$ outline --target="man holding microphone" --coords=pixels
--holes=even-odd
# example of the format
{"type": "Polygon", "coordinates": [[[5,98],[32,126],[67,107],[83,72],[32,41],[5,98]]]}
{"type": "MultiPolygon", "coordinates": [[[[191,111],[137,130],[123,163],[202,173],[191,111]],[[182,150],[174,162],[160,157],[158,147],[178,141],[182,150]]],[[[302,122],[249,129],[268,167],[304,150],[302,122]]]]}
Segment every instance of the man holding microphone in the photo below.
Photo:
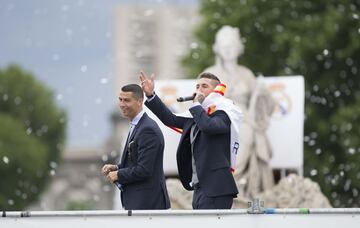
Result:
{"type": "Polygon", "coordinates": [[[230,156],[231,146],[231,120],[226,112],[222,110],[218,110],[208,114],[201,105],[204,101],[220,82],[216,76],[210,73],[203,73],[198,76],[193,104],[189,110],[191,115],[187,117],[177,116],[171,112],[154,92],[154,75],[147,77],[142,71],[140,74],[141,86],[147,98],[145,104],[166,126],[183,129],[177,151],[177,162],[180,180],[183,186],[186,190],[194,190],[192,205],[193,209],[230,209],[232,206],[233,198],[237,197],[238,191],[231,170],[231,160],[230,156]]]}

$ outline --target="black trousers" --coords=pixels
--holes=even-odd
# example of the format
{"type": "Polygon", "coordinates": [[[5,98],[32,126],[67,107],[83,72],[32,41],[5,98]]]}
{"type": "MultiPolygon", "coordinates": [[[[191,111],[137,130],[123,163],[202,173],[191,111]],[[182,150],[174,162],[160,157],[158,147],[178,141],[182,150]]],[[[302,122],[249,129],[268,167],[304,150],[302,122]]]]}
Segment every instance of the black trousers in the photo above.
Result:
{"type": "Polygon", "coordinates": [[[198,188],[194,190],[192,205],[193,209],[231,209],[233,202],[233,195],[229,195],[214,197],[209,197],[205,195],[201,188],[201,187],[198,188]]]}

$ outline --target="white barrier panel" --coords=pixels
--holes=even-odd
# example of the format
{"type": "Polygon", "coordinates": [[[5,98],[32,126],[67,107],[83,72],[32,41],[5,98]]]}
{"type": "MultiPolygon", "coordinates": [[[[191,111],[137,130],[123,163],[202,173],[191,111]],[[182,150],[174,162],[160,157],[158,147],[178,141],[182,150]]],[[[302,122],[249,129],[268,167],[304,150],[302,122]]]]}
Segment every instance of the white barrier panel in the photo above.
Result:
{"type": "MultiPolygon", "coordinates": [[[[273,157],[270,163],[271,167],[280,169],[289,168],[298,169],[301,175],[303,164],[303,132],[304,110],[304,80],[303,76],[288,76],[284,77],[266,77],[262,79],[277,102],[278,105],[271,119],[268,131],[269,140],[273,149],[273,157]]],[[[160,80],[155,82],[155,90],[158,95],[171,110],[175,113],[180,113],[186,111],[193,102],[186,102],[180,103],[175,100],[179,97],[191,95],[195,90],[196,80],[193,79],[189,80],[160,80]]],[[[157,121],[164,135],[165,139],[164,170],[166,175],[177,175],[176,152],[178,144],[180,138],[180,134],[162,124],[160,120],[149,110],[146,110],[150,117],[157,121]]]]}
{"type": "Polygon", "coordinates": [[[350,209],[267,209],[269,214],[247,214],[247,210],[201,210],[193,211],[189,210],[147,211],[62,211],[34,212],[6,212],[4,217],[0,217],[0,228],[25,228],[30,227],[43,228],[84,227],[88,228],[123,227],[129,228],[130,227],[163,228],[171,226],[171,228],[200,227],[207,228],[241,227],[252,228],[263,227],[290,228],[317,228],[324,227],[328,228],[349,227],[355,228],[359,226],[360,222],[360,208],[354,208],[350,209]]]}

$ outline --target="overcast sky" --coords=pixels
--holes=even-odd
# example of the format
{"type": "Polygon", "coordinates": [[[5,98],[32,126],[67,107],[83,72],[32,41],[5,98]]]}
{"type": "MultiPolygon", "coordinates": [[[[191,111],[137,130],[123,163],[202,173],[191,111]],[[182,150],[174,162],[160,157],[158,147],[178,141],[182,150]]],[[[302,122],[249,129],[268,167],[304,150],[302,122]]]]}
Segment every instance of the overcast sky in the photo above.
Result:
{"type": "Polygon", "coordinates": [[[59,1],[37,0],[0,0],[0,67],[3,68],[12,63],[18,64],[26,70],[30,71],[40,80],[55,91],[56,102],[67,111],[69,119],[67,134],[67,146],[101,146],[110,134],[110,125],[109,116],[113,110],[117,110],[113,84],[113,17],[112,10],[115,5],[135,3],[146,4],[152,7],[158,4],[170,3],[183,4],[195,4],[196,0],[168,1],[162,1],[146,0],[142,1],[88,0],[63,0],[59,1]]]}

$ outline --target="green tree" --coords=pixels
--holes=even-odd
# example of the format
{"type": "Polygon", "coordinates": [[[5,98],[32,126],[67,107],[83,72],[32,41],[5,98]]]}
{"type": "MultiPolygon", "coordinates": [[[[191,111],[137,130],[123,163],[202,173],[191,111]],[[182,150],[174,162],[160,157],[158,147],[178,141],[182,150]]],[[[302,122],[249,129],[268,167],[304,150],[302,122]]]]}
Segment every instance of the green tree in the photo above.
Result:
{"type": "Polygon", "coordinates": [[[65,124],[66,120],[65,113],[55,105],[52,92],[39,82],[34,77],[31,73],[24,71],[18,66],[12,65],[0,71],[0,170],[2,178],[0,180],[0,208],[4,210],[19,210],[23,209],[36,199],[44,188],[48,180],[52,169],[56,168],[64,142],[65,136],[65,124]]]}
{"type": "Polygon", "coordinates": [[[92,202],[84,200],[78,200],[76,201],[71,201],[67,202],[66,206],[66,210],[94,210],[94,206],[92,202]]]}
{"type": "Polygon", "coordinates": [[[306,88],[305,153],[305,174],[320,184],[323,191],[335,207],[360,207],[360,168],[356,164],[360,159],[360,133],[357,127],[360,123],[360,90],[359,70],[360,62],[360,0],[330,0],[304,1],[288,0],[278,1],[256,0],[242,0],[238,1],[226,0],[202,0],[200,4],[201,23],[194,32],[197,42],[182,61],[189,75],[195,76],[208,66],[213,64],[214,58],[212,51],[215,34],[222,25],[231,25],[239,28],[245,44],[245,54],[239,59],[239,63],[247,66],[257,74],[272,75],[287,75],[300,74],[305,76],[306,88]]]}

